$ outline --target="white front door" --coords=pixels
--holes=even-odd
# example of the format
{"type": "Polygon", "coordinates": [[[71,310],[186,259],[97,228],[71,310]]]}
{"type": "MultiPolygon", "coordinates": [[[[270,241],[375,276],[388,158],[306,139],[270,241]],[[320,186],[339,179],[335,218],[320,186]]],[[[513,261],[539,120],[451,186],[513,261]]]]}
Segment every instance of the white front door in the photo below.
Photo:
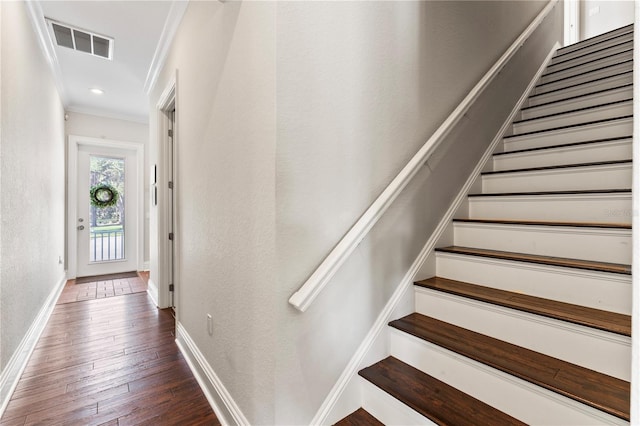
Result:
{"type": "Polygon", "coordinates": [[[117,273],[137,270],[138,264],[137,238],[138,234],[138,187],[137,152],[132,150],[85,145],[79,144],[78,148],[77,167],[77,273],[77,277],[117,273]]]}

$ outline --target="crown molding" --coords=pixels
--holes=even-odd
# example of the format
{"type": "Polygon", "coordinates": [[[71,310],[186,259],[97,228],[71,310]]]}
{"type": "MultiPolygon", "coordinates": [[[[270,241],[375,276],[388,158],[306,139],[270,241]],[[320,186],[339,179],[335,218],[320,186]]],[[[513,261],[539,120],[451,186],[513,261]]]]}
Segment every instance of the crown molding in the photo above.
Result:
{"type": "Polygon", "coordinates": [[[178,27],[187,8],[189,0],[173,0],[168,14],[149,69],[144,86],[144,91],[148,96],[154,88],[160,73],[163,67],[178,27]]]}
{"type": "Polygon", "coordinates": [[[68,112],[89,115],[105,118],[126,121],[142,124],[148,125],[148,116],[142,116],[130,115],[97,109],[92,108],[75,106],[65,108],[65,111],[68,112]]]}

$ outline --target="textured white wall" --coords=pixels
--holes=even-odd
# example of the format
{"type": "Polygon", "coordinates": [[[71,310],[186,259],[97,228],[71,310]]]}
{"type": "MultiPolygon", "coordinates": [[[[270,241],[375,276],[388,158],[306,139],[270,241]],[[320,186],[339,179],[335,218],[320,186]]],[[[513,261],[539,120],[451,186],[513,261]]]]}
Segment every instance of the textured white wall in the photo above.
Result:
{"type": "Polygon", "coordinates": [[[65,123],[66,135],[75,135],[114,140],[142,143],[145,145],[145,150],[144,169],[142,172],[144,176],[144,206],[145,210],[144,231],[144,262],[149,262],[149,181],[150,177],[149,168],[149,124],[74,112],[68,112],[68,119],[65,123]]]}
{"type": "MultiPolygon", "coordinates": [[[[352,224],[544,6],[547,2],[191,2],[176,36],[168,60],[151,99],[152,109],[177,68],[178,72],[178,224],[180,260],[178,318],[252,424],[308,424],[487,145],[560,33],[561,12],[556,13],[542,40],[532,40],[513,71],[488,90],[487,101],[471,111],[451,139],[407,189],[305,314],[299,313],[286,302],[352,224]],[[206,313],[214,317],[214,336],[207,335],[206,313]]],[[[152,164],[158,159],[156,117],[150,120],[152,164]]],[[[152,279],[159,262],[153,234],[151,244],[152,279]]],[[[158,229],[159,210],[151,207],[151,228],[158,229]]]]}
{"type": "Polygon", "coordinates": [[[64,112],[47,64],[42,54],[27,16],[24,2],[3,2],[1,18],[1,100],[0,173],[2,177],[0,196],[2,227],[0,237],[1,278],[0,323],[0,367],[4,367],[24,336],[47,297],[63,274],[63,265],[58,264],[58,257],[64,255],[65,199],[64,112]]]}
{"type": "Polygon", "coordinates": [[[580,9],[580,41],[632,23],[634,22],[634,6],[635,2],[631,0],[582,0],[579,5],[580,9]]]}

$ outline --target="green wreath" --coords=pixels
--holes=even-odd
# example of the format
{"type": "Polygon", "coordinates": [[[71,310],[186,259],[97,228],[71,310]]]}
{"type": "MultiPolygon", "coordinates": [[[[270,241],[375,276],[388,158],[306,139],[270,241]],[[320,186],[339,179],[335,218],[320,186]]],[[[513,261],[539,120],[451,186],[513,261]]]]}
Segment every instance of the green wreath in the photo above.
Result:
{"type": "Polygon", "coordinates": [[[119,195],[116,189],[111,185],[102,183],[93,186],[90,190],[90,197],[91,205],[100,208],[104,208],[113,206],[118,202],[119,195]]]}

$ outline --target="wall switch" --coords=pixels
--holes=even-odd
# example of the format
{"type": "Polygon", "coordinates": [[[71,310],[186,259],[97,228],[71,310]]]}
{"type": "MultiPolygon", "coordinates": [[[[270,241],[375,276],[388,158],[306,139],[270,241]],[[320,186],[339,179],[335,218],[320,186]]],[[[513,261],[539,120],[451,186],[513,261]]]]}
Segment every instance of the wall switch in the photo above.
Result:
{"type": "Polygon", "coordinates": [[[207,330],[209,335],[213,335],[213,323],[211,314],[207,314],[207,330]]]}

